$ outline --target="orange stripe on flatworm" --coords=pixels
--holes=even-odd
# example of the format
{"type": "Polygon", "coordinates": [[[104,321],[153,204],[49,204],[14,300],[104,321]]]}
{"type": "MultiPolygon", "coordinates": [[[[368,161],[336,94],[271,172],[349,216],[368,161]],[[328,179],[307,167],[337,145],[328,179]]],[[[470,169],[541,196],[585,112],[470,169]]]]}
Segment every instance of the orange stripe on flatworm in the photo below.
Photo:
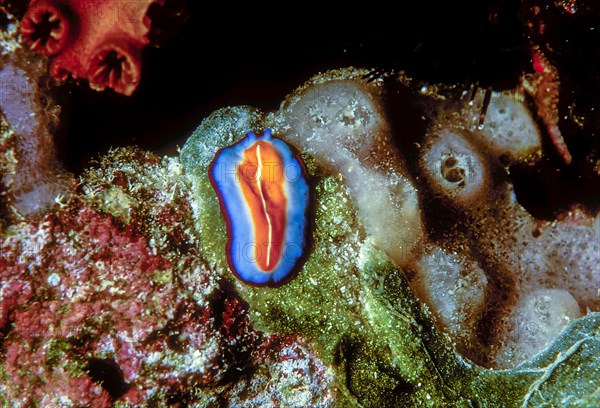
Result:
{"type": "Polygon", "coordinates": [[[277,264],[281,256],[285,237],[287,201],[284,188],[284,166],[280,155],[272,144],[262,141],[257,141],[244,152],[244,159],[238,168],[238,173],[242,191],[250,212],[254,226],[255,242],[255,258],[259,267],[266,272],[271,271],[277,264]]]}

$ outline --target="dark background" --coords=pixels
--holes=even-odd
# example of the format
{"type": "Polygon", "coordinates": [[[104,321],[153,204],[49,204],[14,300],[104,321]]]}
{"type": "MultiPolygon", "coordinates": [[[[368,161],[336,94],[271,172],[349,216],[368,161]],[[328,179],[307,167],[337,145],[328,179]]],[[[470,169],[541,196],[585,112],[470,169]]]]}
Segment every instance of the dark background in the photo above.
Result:
{"type": "Polygon", "coordinates": [[[555,152],[542,124],[545,158],[534,167],[511,168],[511,174],[519,200],[537,217],[549,219],[576,203],[583,203],[594,212],[600,207],[599,150],[597,131],[600,127],[600,10],[594,1],[560,1],[522,0],[436,3],[428,1],[399,2],[400,12],[375,2],[335,7],[294,3],[284,4],[278,9],[263,9],[247,5],[242,7],[224,2],[211,3],[209,9],[200,1],[168,0],[173,11],[185,5],[187,21],[156,11],[154,18],[157,26],[174,33],[160,48],[147,47],[143,55],[141,83],[133,96],[127,97],[108,91],[100,93],[91,90],[84,84],[64,84],[57,92],[64,94],[62,127],[56,137],[66,170],[78,173],[111,147],[133,144],[160,154],[174,154],[205,116],[220,107],[247,104],[269,111],[275,110],[286,95],[317,72],[350,65],[369,68],[379,73],[401,70],[421,82],[472,85],[499,90],[517,87],[522,72],[530,72],[532,47],[537,44],[558,71],[561,79],[560,126],[575,161],[568,167],[555,152]],[[573,122],[574,114],[586,119],[583,128],[573,122]]]}
{"type": "Polygon", "coordinates": [[[400,12],[394,12],[381,5],[364,3],[361,9],[353,9],[349,6],[327,9],[317,5],[312,13],[305,4],[300,10],[275,10],[276,17],[268,17],[265,10],[248,7],[242,10],[226,2],[212,3],[210,13],[200,2],[189,0],[187,4],[188,21],[159,49],[148,47],[144,52],[141,84],[130,98],[110,92],[97,93],[86,86],[66,85],[73,98],[64,113],[70,117],[70,127],[63,132],[66,156],[63,161],[69,170],[77,172],[87,166],[89,159],[113,146],[135,144],[163,153],[173,153],[176,145],[181,145],[202,119],[215,109],[229,105],[249,104],[268,111],[276,109],[287,94],[317,72],[350,65],[382,69],[399,68],[428,81],[488,81],[493,77],[499,86],[513,85],[528,55],[516,11],[518,2],[507,2],[501,7],[493,2],[483,2],[476,6],[438,6],[424,2],[403,4],[400,12]]]}

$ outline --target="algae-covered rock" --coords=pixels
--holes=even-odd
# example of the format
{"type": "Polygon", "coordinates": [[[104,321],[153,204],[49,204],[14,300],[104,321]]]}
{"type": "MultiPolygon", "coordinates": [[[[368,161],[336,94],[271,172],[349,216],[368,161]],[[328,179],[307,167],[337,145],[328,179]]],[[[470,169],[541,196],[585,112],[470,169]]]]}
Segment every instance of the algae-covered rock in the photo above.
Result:
{"type": "Polygon", "coordinates": [[[42,217],[9,225],[0,235],[0,347],[0,406],[15,408],[28,407],[94,407],[211,406],[259,404],[330,407],[334,397],[332,372],[301,337],[265,333],[255,329],[250,321],[247,305],[223,278],[224,270],[207,266],[196,240],[188,186],[177,158],[161,158],[137,148],[115,149],[100,159],[96,167],[86,171],[66,196],[42,217]]]}

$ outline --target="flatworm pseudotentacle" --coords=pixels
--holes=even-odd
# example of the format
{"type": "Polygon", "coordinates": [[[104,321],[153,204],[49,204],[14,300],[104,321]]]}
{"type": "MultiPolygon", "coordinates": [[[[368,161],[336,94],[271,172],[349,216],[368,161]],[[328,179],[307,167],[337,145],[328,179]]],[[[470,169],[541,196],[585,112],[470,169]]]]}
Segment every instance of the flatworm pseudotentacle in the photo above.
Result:
{"type": "Polygon", "coordinates": [[[251,131],[239,142],[218,151],[209,169],[211,182],[218,196],[222,212],[226,221],[228,238],[227,255],[229,266],[240,279],[248,283],[258,285],[277,285],[290,278],[301,260],[306,244],[309,189],[303,164],[284,141],[271,136],[271,129],[266,129],[263,135],[258,137],[251,131]]]}

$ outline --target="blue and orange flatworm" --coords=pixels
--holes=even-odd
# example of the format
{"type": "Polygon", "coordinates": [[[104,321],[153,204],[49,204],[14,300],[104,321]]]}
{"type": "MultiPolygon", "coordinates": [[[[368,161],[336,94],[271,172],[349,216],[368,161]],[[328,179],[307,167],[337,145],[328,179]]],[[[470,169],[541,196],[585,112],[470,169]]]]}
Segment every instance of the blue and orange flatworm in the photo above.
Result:
{"type": "Polygon", "coordinates": [[[302,260],[307,238],[307,215],[309,199],[309,188],[303,163],[283,140],[271,136],[271,129],[267,128],[262,136],[257,137],[251,130],[241,141],[218,151],[209,168],[209,174],[212,185],[216,192],[227,227],[228,241],[226,249],[229,266],[236,276],[245,282],[256,285],[278,286],[293,276],[302,260]]]}

